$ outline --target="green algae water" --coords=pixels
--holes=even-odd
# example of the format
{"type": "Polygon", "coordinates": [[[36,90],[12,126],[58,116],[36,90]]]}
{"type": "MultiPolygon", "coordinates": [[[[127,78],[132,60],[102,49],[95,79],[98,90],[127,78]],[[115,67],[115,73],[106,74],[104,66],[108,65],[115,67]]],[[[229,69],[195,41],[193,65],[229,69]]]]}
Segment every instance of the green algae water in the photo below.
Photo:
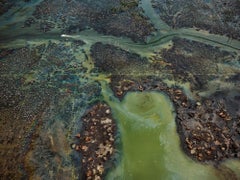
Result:
{"type": "Polygon", "coordinates": [[[214,167],[209,165],[204,165],[193,161],[184,154],[180,147],[180,140],[176,131],[175,116],[174,109],[169,99],[165,94],[158,92],[129,92],[125,97],[123,101],[117,103],[118,100],[113,97],[109,98],[109,93],[106,89],[103,92],[105,98],[112,108],[115,117],[119,122],[123,147],[122,160],[117,168],[108,173],[107,179],[116,179],[139,180],[152,179],[150,180],[159,179],[207,179],[211,180],[216,179],[224,179],[224,175],[214,167]]]}
{"type": "MultiPolygon", "coordinates": [[[[240,107],[238,102],[240,95],[239,77],[240,71],[240,44],[239,27],[237,21],[240,8],[238,0],[215,3],[215,1],[185,1],[141,0],[137,1],[109,0],[51,0],[18,0],[0,0],[0,143],[0,179],[86,179],[90,172],[87,167],[91,167],[93,174],[87,179],[132,180],[152,180],[179,179],[188,180],[240,179],[239,119],[240,107]],[[112,148],[112,137],[110,145],[103,137],[101,141],[95,141],[100,133],[106,133],[105,128],[98,131],[84,129],[84,119],[89,107],[95,114],[95,102],[106,101],[112,110],[114,118],[117,122],[120,138],[116,137],[115,157],[107,158],[97,153],[106,142],[112,148]],[[158,90],[157,85],[163,83],[172,90],[181,89],[188,99],[201,104],[198,108],[190,107],[178,112],[185,117],[184,125],[176,124],[176,114],[172,103],[166,95],[158,91],[136,92],[129,92],[122,101],[115,98],[110,88],[121,90],[129,87],[125,86],[125,82],[145,84],[145,79],[151,80],[147,86],[158,90]],[[196,129],[195,123],[200,123],[203,134],[209,131],[214,141],[207,142],[207,146],[216,148],[212,153],[208,164],[202,164],[189,158],[196,158],[200,151],[189,156],[182,151],[176,127],[183,129],[183,139],[188,137],[194,143],[193,133],[196,129]],[[92,135],[95,148],[88,144],[84,147],[79,138],[82,131],[84,136],[92,135]],[[234,117],[231,121],[218,117],[223,109],[217,106],[223,103],[227,107],[226,111],[234,117]],[[205,98],[209,98],[217,104],[210,107],[204,104],[205,98]],[[79,144],[88,155],[86,164],[83,151],[79,151],[79,144]],[[195,115],[194,119],[188,115],[188,110],[195,115]],[[104,162],[104,172],[99,165],[104,162]],[[211,128],[205,126],[211,122],[211,128]],[[102,83],[102,100],[100,83],[102,83]],[[98,159],[90,160],[97,155],[98,159]],[[214,166],[209,163],[220,163],[214,166]],[[95,63],[100,59],[102,63],[95,63]],[[215,126],[221,129],[216,131],[215,126]],[[112,164],[116,165],[109,169],[112,164]]],[[[204,136],[195,148],[203,146],[204,136]]],[[[91,121],[86,123],[87,127],[95,128],[91,121]]]]}

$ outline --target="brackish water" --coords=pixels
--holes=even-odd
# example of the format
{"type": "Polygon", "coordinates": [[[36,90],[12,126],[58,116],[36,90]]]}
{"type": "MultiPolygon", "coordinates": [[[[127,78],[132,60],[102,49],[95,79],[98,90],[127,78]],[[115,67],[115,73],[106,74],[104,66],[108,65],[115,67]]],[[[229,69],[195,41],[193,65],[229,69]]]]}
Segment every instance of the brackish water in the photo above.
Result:
{"type": "MultiPolygon", "coordinates": [[[[236,178],[240,179],[240,161],[230,159],[219,163],[217,167],[210,163],[202,163],[192,160],[181,148],[179,135],[177,132],[176,111],[171,100],[165,93],[158,91],[128,92],[121,101],[116,97],[110,88],[111,76],[116,74],[95,71],[91,49],[93,45],[99,42],[120,48],[130,54],[135,53],[146,59],[149,66],[153,63],[160,69],[157,74],[153,69],[147,68],[142,72],[136,65],[129,74],[125,74],[128,78],[135,77],[135,72],[143,76],[153,76],[159,78],[170,87],[177,87],[183,90],[187,97],[192,100],[198,96],[207,97],[218,91],[236,91],[236,98],[239,93],[239,84],[236,80],[225,82],[228,76],[239,75],[240,71],[239,55],[240,45],[239,41],[220,34],[214,34],[204,30],[197,30],[193,28],[172,28],[159,18],[159,15],[154,9],[150,0],[140,0],[138,6],[143,9],[142,15],[147,17],[157,30],[147,38],[145,42],[136,42],[127,36],[118,37],[113,34],[107,35],[99,32],[93,28],[86,28],[78,32],[70,33],[58,27],[72,21],[77,26],[79,16],[64,11],[66,7],[61,7],[62,12],[58,12],[50,18],[42,19],[33,18],[32,14],[36,8],[43,0],[33,0],[24,5],[22,1],[0,17],[0,43],[1,67],[0,77],[2,82],[9,81],[9,85],[5,83],[0,84],[4,95],[8,105],[0,108],[0,122],[2,127],[0,148],[3,152],[0,157],[0,164],[9,171],[5,175],[5,170],[1,169],[0,174],[13,179],[22,179],[22,177],[29,177],[33,179],[80,179],[81,155],[71,148],[70,144],[75,140],[75,135],[81,131],[81,118],[87,109],[95,102],[103,100],[110,106],[118,125],[121,144],[119,149],[115,150],[118,155],[117,163],[106,174],[106,179],[132,180],[179,179],[200,180],[229,179],[228,174],[234,174],[236,178]],[[209,78],[206,84],[207,88],[193,90],[193,84],[191,70],[203,58],[196,51],[206,48],[202,44],[212,48],[212,53],[216,53],[216,59],[207,58],[214,61],[217,68],[216,79],[209,78]],[[174,71],[167,68],[161,71],[163,66],[175,66],[163,58],[161,53],[172,48],[169,54],[177,52],[174,62],[187,58],[192,66],[183,65],[184,72],[190,75],[182,82],[174,79],[174,71]],[[175,42],[176,38],[187,40],[194,47],[179,48],[175,42]],[[64,20],[46,32],[46,22],[55,22],[59,18],[64,20]],[[24,27],[24,22],[32,18],[36,20],[30,26],[24,27]],[[226,55],[223,60],[218,56],[220,51],[225,51],[226,55]],[[78,41],[82,41],[83,45],[76,45],[78,41]],[[17,53],[21,47],[25,49],[17,53]],[[22,93],[24,98],[19,100],[22,93]]],[[[75,1],[81,8],[77,12],[87,9],[81,16],[90,16],[87,5],[81,6],[81,1],[75,1]]],[[[116,32],[128,27],[116,25],[116,32]]],[[[82,0],[83,4],[91,2],[82,0]]],[[[112,58],[123,58],[120,56],[114,56],[112,58]]],[[[206,75],[200,73],[198,77],[206,75]]],[[[55,10],[52,5],[50,10],[55,10]]],[[[123,9],[117,13],[121,14],[123,9]]],[[[102,6],[106,5],[105,0],[102,6]]],[[[119,69],[119,73],[124,73],[119,69]]]]}
{"type": "MultiPolygon", "coordinates": [[[[102,83],[103,91],[102,91],[106,101],[109,103],[119,124],[123,147],[122,158],[119,165],[107,174],[107,179],[111,180],[112,179],[140,180],[149,179],[155,180],[160,179],[194,179],[199,180],[204,179],[209,180],[220,179],[224,179],[225,172],[217,169],[210,165],[206,165],[195,162],[184,154],[180,146],[180,140],[176,130],[175,111],[170,99],[163,93],[153,91],[147,92],[130,92],[125,96],[124,100],[120,102],[110,94],[112,94],[111,90],[107,88],[105,83],[102,83]]],[[[225,164],[234,171],[239,178],[240,176],[239,169],[240,165],[240,161],[230,161],[225,164]]]]}

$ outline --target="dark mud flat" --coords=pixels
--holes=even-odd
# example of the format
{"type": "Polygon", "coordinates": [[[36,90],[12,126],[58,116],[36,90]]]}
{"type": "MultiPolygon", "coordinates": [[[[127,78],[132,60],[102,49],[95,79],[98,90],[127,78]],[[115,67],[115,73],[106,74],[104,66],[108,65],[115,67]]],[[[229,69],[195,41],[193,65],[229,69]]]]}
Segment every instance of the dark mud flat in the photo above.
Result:
{"type": "Polygon", "coordinates": [[[144,67],[146,70],[147,66],[147,62],[148,62],[147,58],[143,58],[139,55],[134,53],[131,53],[113,45],[105,44],[99,42],[94,44],[91,48],[91,56],[95,65],[95,69],[93,69],[97,72],[103,73],[122,74],[132,74],[135,68],[138,71],[144,71],[144,67]]]}
{"type": "MultiPolygon", "coordinates": [[[[1,146],[0,163],[1,169],[0,174],[2,179],[38,178],[42,173],[41,178],[48,178],[69,177],[68,171],[62,170],[57,172],[52,176],[50,172],[54,171],[58,168],[63,169],[69,167],[67,162],[69,157],[64,159],[64,163],[59,163],[59,158],[63,156],[68,150],[63,147],[67,147],[70,151],[70,142],[66,144],[66,137],[67,133],[62,128],[62,122],[71,129],[71,125],[68,120],[72,118],[73,111],[77,112],[79,108],[83,108],[87,105],[80,99],[90,100],[98,97],[99,91],[98,85],[93,82],[87,84],[83,81],[78,81],[78,77],[81,76],[78,71],[81,71],[83,77],[86,70],[81,63],[77,62],[73,54],[69,54],[69,47],[73,49],[81,47],[82,41],[75,41],[69,46],[65,46],[67,42],[59,42],[55,43],[49,42],[44,42],[39,45],[12,49],[1,49],[0,62],[0,124],[1,122],[0,131],[1,136],[0,138],[1,146]],[[91,94],[89,91],[84,93],[83,87],[87,89],[91,89],[91,94]],[[73,107],[73,100],[69,97],[74,97],[75,103],[77,107],[73,107]],[[46,164],[48,168],[48,172],[46,169],[42,164],[46,164]],[[51,61],[45,60],[50,58],[51,61]]],[[[81,57],[85,59],[84,52],[81,57]]]]}
{"type": "Polygon", "coordinates": [[[37,137],[43,122],[42,117],[50,103],[50,101],[56,97],[57,93],[54,88],[48,88],[42,84],[37,85],[33,82],[28,82],[23,76],[16,76],[16,74],[25,74],[38,63],[40,58],[36,53],[36,51],[32,51],[28,48],[22,48],[18,49],[1,50],[1,55],[0,70],[1,74],[0,79],[0,90],[1,88],[0,97],[0,120],[1,124],[0,129],[1,136],[0,140],[1,144],[1,156],[0,164],[1,168],[0,175],[3,179],[7,178],[12,179],[19,179],[22,177],[26,177],[28,171],[25,167],[25,157],[28,152],[33,139],[37,137]],[[38,97],[34,94],[38,94],[38,97]]]}
{"type": "MultiPolygon", "coordinates": [[[[219,79],[227,81],[229,77],[237,75],[234,72],[226,70],[223,66],[228,64],[233,65],[237,65],[239,61],[239,56],[237,53],[220,50],[219,48],[208,45],[194,41],[189,40],[181,38],[173,38],[173,46],[169,49],[164,49],[159,55],[163,58],[163,62],[167,64],[162,70],[166,71],[172,71],[172,74],[175,81],[186,82],[191,82],[191,91],[203,91],[209,89],[209,83],[219,79]]],[[[159,67],[155,67],[158,69],[163,67],[159,67]]],[[[237,86],[232,88],[237,89],[237,86]]]]}
{"type": "Polygon", "coordinates": [[[116,152],[116,142],[117,128],[115,120],[113,119],[110,107],[103,103],[98,103],[88,110],[82,118],[82,129],[80,133],[76,134],[76,142],[71,145],[72,148],[81,154],[82,157],[81,174],[82,179],[94,179],[98,180],[102,179],[108,170],[113,166],[114,156],[116,152]]]}
{"type": "Polygon", "coordinates": [[[202,1],[187,1],[183,0],[177,1],[172,1],[166,0],[168,1],[158,0],[152,0],[154,9],[158,13],[160,18],[170,26],[173,28],[180,28],[184,27],[193,28],[198,28],[198,30],[203,29],[215,34],[225,35],[231,38],[240,40],[239,27],[239,18],[238,16],[240,12],[240,2],[237,0],[230,1],[224,0],[202,1]]]}
{"type": "MultiPolygon", "coordinates": [[[[223,178],[234,179],[239,178],[240,140],[240,102],[239,30],[239,2],[222,0],[202,1],[122,0],[42,0],[36,1],[23,0],[19,1],[0,1],[0,8],[0,151],[0,179],[103,179],[116,170],[121,175],[125,175],[117,168],[121,162],[128,162],[124,158],[121,139],[129,133],[120,130],[122,120],[131,120],[131,111],[127,112],[123,99],[129,91],[145,92],[132,96],[135,102],[134,106],[145,100],[138,97],[159,97],[150,95],[150,91],[163,92],[162,96],[168,96],[175,108],[171,118],[176,113],[177,132],[174,141],[177,148],[176,142],[180,136],[182,151],[182,157],[195,163],[194,170],[201,168],[211,169],[212,173],[222,168],[227,171],[223,178]],[[235,159],[238,165],[231,164],[226,165],[225,161],[235,159]]],[[[155,167],[159,169],[160,164],[165,167],[169,162],[158,156],[161,161],[155,167]]],[[[140,119],[149,126],[144,117],[138,118],[137,112],[134,121],[140,119]]],[[[154,116],[149,118],[160,122],[161,118],[154,116]]],[[[176,176],[169,168],[167,172],[172,177],[176,176]]],[[[168,136],[163,136],[161,140],[168,142],[168,136]]],[[[150,101],[149,107],[157,108],[150,101]]],[[[141,169],[133,163],[134,169],[141,169]]],[[[145,138],[144,132],[138,133],[145,138]]],[[[156,137],[160,136],[156,131],[156,137]]],[[[156,139],[156,145],[160,142],[156,139]]]]}
{"type": "Polygon", "coordinates": [[[55,1],[44,0],[37,6],[31,17],[26,20],[24,24],[24,28],[28,28],[32,27],[39,31],[44,33],[57,30],[61,33],[76,34],[84,30],[91,28],[100,33],[108,35],[112,35],[120,37],[123,36],[129,37],[135,41],[144,41],[149,35],[155,31],[152,25],[147,18],[142,15],[143,14],[142,10],[138,6],[138,1],[125,1],[120,0],[114,1],[107,0],[93,1],[89,1],[85,0],[81,1],[74,0],[68,1],[65,0],[55,1]]]}

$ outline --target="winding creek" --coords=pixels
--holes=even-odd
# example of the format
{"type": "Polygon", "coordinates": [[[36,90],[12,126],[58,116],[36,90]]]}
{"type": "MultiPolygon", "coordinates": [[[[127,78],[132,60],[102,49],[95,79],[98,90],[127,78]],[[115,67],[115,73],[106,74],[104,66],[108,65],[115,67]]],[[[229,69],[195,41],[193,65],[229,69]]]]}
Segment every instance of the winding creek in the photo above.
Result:
{"type": "MultiPolygon", "coordinates": [[[[99,78],[90,73],[92,66],[86,63],[88,70],[86,74],[90,80],[98,80],[101,84],[103,100],[107,102],[112,109],[114,118],[116,119],[120,130],[122,145],[122,157],[117,167],[108,172],[107,179],[124,179],[129,180],[134,179],[143,180],[148,179],[152,180],[157,179],[179,179],[183,180],[188,179],[204,179],[208,180],[221,179],[225,178],[225,171],[220,168],[218,169],[211,165],[201,164],[194,161],[187,156],[181,149],[179,136],[176,131],[175,110],[172,103],[167,95],[163,93],[155,91],[135,92],[128,92],[122,101],[119,101],[113,94],[105,77],[99,78]]],[[[31,32],[17,32],[17,28],[12,30],[10,35],[1,39],[0,44],[0,48],[21,47],[42,42],[66,39],[83,40],[86,44],[82,46],[88,54],[90,48],[94,43],[99,42],[113,45],[121,48],[125,50],[139,54],[143,57],[149,57],[156,50],[163,48],[165,44],[171,43],[172,39],[176,37],[184,38],[218,47],[224,50],[240,53],[240,42],[236,40],[229,41],[228,37],[213,34],[203,31],[199,31],[190,28],[172,29],[159,19],[158,15],[155,13],[150,0],[142,0],[139,6],[144,10],[145,14],[152,22],[157,30],[156,34],[152,35],[145,44],[136,42],[126,38],[102,35],[92,30],[86,30],[74,35],[62,34],[58,32],[54,32],[44,35],[31,32]]],[[[240,180],[240,162],[236,160],[231,160],[223,162],[221,166],[234,172],[240,180]]],[[[4,21],[2,23],[1,31],[8,28],[4,21]]]]}

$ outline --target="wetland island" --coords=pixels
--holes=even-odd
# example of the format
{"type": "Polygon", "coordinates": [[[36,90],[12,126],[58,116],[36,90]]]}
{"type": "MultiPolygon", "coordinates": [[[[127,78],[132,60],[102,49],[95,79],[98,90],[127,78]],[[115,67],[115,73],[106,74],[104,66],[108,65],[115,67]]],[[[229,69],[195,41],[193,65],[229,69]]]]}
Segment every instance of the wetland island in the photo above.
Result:
{"type": "Polygon", "coordinates": [[[52,179],[75,180],[167,180],[177,179],[184,180],[209,179],[240,180],[240,0],[200,0],[196,1],[186,0],[17,0],[1,0],[0,5],[0,179],[5,180],[31,179],[48,180],[52,179]]]}

